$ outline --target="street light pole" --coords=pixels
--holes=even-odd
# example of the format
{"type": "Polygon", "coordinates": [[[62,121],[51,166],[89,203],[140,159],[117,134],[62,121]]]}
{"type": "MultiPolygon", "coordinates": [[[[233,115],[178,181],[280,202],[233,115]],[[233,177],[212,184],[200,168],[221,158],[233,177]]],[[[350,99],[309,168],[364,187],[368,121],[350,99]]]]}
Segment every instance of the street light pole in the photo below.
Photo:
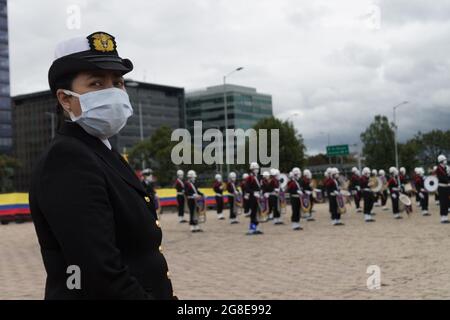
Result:
{"type": "Polygon", "coordinates": [[[224,107],[224,123],[225,129],[224,127],[225,141],[225,145],[226,143],[225,150],[225,157],[227,172],[227,177],[230,171],[230,165],[228,159],[228,151],[229,141],[227,132],[228,126],[228,113],[227,106],[226,85],[226,78],[235,72],[240,71],[244,68],[243,67],[239,67],[234,70],[228,74],[223,76],[223,87],[224,107]]]}
{"type": "Polygon", "coordinates": [[[397,130],[396,115],[396,109],[401,106],[408,103],[408,101],[404,101],[393,107],[393,112],[394,130],[394,136],[395,154],[395,161],[396,167],[398,170],[399,166],[398,155],[397,136],[398,134],[397,130]]]}
{"type": "MultiPolygon", "coordinates": [[[[139,123],[140,139],[141,143],[144,139],[143,127],[142,108],[142,102],[140,98],[139,91],[139,83],[134,81],[126,81],[125,83],[127,86],[136,88],[136,92],[138,103],[139,123]]],[[[141,164],[142,170],[145,169],[145,160],[143,154],[141,154],[141,164]]]]}

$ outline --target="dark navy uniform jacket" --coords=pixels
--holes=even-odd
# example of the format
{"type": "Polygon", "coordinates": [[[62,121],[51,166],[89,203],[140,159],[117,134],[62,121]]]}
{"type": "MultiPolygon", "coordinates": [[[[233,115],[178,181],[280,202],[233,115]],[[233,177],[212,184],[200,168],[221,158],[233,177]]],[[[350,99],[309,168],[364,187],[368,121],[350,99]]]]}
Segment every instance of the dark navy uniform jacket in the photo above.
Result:
{"type": "Polygon", "coordinates": [[[161,251],[162,234],[154,206],[139,180],[125,160],[114,148],[110,150],[97,138],[88,134],[77,123],[65,122],[59,130],[57,135],[42,155],[34,168],[29,196],[31,211],[47,275],[45,294],[45,299],[173,299],[173,292],[166,261],[161,251]],[[69,276],[67,269],[71,264],[80,268],[81,289],[69,290],[66,283],[69,276]]]}

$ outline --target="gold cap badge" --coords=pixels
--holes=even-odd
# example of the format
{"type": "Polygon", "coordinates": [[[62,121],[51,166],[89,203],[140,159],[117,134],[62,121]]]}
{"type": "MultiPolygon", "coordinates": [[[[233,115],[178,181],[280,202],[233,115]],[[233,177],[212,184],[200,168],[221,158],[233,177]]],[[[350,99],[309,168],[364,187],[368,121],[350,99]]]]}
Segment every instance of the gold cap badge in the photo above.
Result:
{"type": "Polygon", "coordinates": [[[87,37],[91,50],[101,52],[116,52],[116,45],[115,38],[111,35],[108,34],[104,32],[97,32],[92,34],[87,37]]]}

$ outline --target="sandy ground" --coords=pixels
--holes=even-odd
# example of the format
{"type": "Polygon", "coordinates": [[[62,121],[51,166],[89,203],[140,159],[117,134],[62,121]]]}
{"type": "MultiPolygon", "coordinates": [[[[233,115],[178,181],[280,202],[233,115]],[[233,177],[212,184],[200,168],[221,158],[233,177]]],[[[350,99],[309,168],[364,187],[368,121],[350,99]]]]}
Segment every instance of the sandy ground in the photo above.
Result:
{"type": "MultiPolygon", "coordinates": [[[[439,224],[438,208],[432,204],[430,217],[420,217],[415,207],[412,215],[401,220],[394,220],[390,212],[375,208],[376,223],[364,223],[362,214],[351,210],[342,218],[346,226],[336,227],[331,226],[326,204],[317,205],[316,222],[303,222],[304,231],[291,231],[289,222],[290,210],[283,217],[286,225],[276,226],[269,222],[262,224],[263,235],[250,237],[245,235],[249,220],[241,215],[239,225],[230,225],[227,220],[218,222],[215,212],[209,211],[204,233],[190,234],[187,224],[178,224],[176,215],[172,213],[163,214],[161,220],[164,233],[163,251],[168,261],[175,292],[180,299],[450,299],[450,225],[439,224]],[[367,280],[370,275],[366,269],[373,264],[381,269],[381,289],[368,289],[367,280]]],[[[45,273],[32,223],[0,225],[0,299],[42,299],[45,279],[45,273]]]]}

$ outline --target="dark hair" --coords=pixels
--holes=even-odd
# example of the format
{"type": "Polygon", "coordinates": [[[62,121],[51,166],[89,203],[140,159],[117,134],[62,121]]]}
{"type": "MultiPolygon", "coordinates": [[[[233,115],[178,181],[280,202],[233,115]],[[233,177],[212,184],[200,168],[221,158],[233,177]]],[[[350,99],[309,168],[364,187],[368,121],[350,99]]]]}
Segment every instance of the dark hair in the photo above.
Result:
{"type": "MultiPolygon", "coordinates": [[[[56,91],[59,89],[63,89],[72,90],[72,87],[73,81],[77,75],[77,73],[73,73],[65,75],[64,76],[56,80],[53,86],[52,87],[54,96],[56,97],[56,91]]],[[[59,129],[63,123],[65,119],[64,112],[64,110],[61,104],[60,104],[58,100],[56,105],[57,125],[57,129],[59,129]]]]}

